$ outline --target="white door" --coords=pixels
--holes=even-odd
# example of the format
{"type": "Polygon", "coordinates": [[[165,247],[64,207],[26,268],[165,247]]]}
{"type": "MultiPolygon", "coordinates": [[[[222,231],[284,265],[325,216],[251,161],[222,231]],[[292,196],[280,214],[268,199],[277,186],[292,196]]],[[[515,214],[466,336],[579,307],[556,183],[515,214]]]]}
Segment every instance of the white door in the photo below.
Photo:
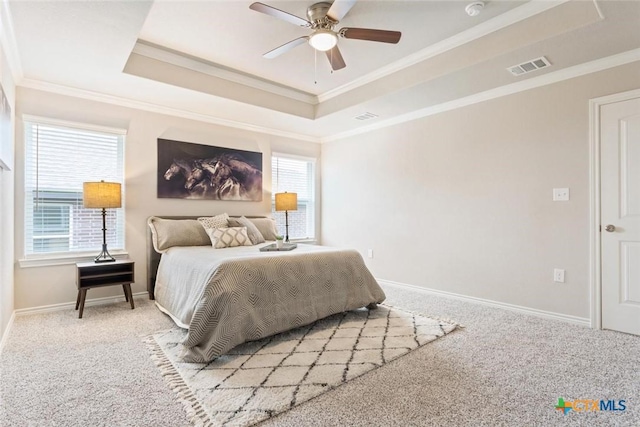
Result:
{"type": "Polygon", "coordinates": [[[640,98],[634,98],[629,100],[603,105],[600,110],[601,148],[601,250],[602,294],[602,328],[640,335],[640,98]]]}

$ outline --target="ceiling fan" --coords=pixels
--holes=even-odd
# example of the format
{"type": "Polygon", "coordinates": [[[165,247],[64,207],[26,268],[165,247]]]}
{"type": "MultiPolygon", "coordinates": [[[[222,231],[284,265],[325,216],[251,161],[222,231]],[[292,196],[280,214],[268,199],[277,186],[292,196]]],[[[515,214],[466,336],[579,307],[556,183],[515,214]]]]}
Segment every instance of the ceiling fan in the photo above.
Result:
{"type": "Polygon", "coordinates": [[[334,29],[350,10],[357,0],[336,0],[332,3],[324,2],[316,3],[308,7],[307,12],[308,20],[259,2],[251,4],[250,9],[275,17],[299,26],[309,28],[313,30],[312,34],[292,40],[264,54],[263,57],[272,59],[290,50],[295,47],[308,42],[314,49],[325,52],[333,70],[339,70],[345,68],[346,64],[337,45],[338,37],[396,44],[401,39],[401,32],[374,29],[343,27],[338,30],[334,29]]]}

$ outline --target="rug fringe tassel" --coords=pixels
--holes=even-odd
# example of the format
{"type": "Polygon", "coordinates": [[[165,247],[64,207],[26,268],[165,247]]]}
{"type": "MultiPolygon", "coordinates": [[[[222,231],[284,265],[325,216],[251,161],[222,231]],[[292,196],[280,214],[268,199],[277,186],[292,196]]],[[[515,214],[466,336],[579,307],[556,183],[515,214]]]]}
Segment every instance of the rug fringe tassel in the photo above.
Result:
{"type": "Polygon", "coordinates": [[[174,393],[178,402],[182,404],[185,409],[189,422],[197,427],[212,427],[213,424],[209,416],[191,390],[184,381],[153,336],[149,336],[145,341],[151,353],[151,359],[159,369],[165,381],[174,393]]]}
{"type": "Polygon", "coordinates": [[[449,318],[434,316],[425,314],[410,310],[408,310],[384,303],[378,305],[380,305],[400,311],[405,311],[403,312],[414,314],[412,315],[417,315],[453,325],[457,328],[465,328],[464,324],[461,324],[456,321],[449,318]]]}

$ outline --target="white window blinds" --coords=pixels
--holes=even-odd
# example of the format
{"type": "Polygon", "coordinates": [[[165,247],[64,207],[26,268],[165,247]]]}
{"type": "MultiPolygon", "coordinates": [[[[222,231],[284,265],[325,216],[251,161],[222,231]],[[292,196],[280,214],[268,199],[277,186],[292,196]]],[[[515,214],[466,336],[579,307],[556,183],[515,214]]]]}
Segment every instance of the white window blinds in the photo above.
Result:
{"type": "MultiPolygon", "coordinates": [[[[92,181],[123,182],[124,155],[124,134],[45,122],[34,121],[25,121],[25,255],[74,252],[93,252],[101,250],[102,240],[102,211],[98,209],[83,209],[83,182],[92,181]]],[[[107,209],[107,243],[110,250],[124,249],[124,196],[122,209],[107,209]]]]}
{"type": "Polygon", "coordinates": [[[275,194],[282,192],[297,193],[298,210],[288,212],[289,233],[290,239],[315,239],[315,159],[290,156],[283,154],[272,154],[272,213],[276,221],[278,232],[283,235],[285,234],[285,212],[275,212],[275,194]]]}

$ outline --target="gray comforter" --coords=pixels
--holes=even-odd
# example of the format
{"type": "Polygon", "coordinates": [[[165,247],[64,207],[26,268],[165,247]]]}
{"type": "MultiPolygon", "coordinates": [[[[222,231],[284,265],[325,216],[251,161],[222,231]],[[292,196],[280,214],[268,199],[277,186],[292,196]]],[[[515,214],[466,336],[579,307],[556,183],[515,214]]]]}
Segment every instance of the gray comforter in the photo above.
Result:
{"type": "Polygon", "coordinates": [[[155,291],[156,302],[161,310],[169,314],[179,326],[188,328],[182,356],[186,362],[208,362],[244,342],[258,339],[304,325],[333,314],[381,302],[385,299],[385,295],[365,265],[359,253],[354,250],[337,250],[313,245],[298,245],[298,249],[288,252],[259,252],[258,246],[221,249],[206,247],[174,247],[163,254],[158,270],[155,291]]]}

